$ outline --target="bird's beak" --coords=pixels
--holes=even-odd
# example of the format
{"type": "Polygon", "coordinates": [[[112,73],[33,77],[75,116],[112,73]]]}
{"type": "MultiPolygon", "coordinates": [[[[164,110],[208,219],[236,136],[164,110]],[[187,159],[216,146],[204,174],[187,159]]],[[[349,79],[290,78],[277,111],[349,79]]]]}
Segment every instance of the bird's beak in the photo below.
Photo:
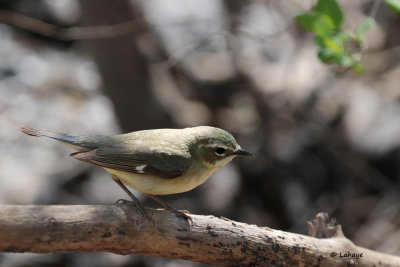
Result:
{"type": "Polygon", "coordinates": [[[252,156],[253,154],[240,147],[232,154],[237,155],[252,156]]]}

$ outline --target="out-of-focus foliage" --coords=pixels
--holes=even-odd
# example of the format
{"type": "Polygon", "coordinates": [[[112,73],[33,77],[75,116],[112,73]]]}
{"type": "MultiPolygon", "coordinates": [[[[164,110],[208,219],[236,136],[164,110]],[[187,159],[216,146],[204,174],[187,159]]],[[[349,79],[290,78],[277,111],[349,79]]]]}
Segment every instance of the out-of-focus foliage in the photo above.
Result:
{"type": "Polygon", "coordinates": [[[310,10],[312,11],[296,16],[297,23],[305,29],[315,34],[314,42],[318,49],[318,56],[323,63],[330,64],[335,63],[342,67],[347,68],[351,67],[356,73],[362,73],[364,69],[360,62],[361,60],[361,48],[366,47],[365,38],[365,34],[375,23],[374,18],[368,18],[356,29],[355,33],[346,32],[342,28],[344,17],[345,16],[337,2],[334,0],[318,0],[317,4],[310,10]]]}
{"type": "Polygon", "coordinates": [[[400,14],[400,0],[385,0],[386,5],[392,10],[395,12],[400,14]]]}

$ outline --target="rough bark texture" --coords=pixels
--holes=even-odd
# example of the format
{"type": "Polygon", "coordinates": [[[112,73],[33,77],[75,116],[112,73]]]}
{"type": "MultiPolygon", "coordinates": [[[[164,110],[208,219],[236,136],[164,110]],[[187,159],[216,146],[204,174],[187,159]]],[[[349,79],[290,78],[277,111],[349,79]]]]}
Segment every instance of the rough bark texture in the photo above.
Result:
{"type": "Polygon", "coordinates": [[[212,216],[192,215],[193,225],[167,211],[148,209],[155,222],[144,219],[130,203],[105,206],[28,206],[6,205],[0,206],[0,252],[21,252],[52,253],[70,251],[106,251],[118,254],[140,254],[190,260],[221,266],[346,266],[350,264],[356,264],[364,266],[400,266],[400,258],[376,252],[356,246],[343,236],[321,239],[250,225],[212,216]],[[339,256],[347,252],[363,255],[358,260],[339,256]],[[336,257],[331,255],[337,253],[336,257]]]}

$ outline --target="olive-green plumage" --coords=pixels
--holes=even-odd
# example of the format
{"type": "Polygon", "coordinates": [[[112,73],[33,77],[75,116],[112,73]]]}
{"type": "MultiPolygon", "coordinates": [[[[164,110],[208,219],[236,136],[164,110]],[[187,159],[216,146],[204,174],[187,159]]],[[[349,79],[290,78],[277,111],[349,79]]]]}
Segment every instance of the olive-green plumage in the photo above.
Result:
{"type": "Polygon", "coordinates": [[[43,136],[55,139],[75,151],[71,156],[82,161],[100,166],[118,178],[125,184],[139,191],[153,195],[161,195],[178,193],[190,190],[206,181],[213,172],[227,163],[238,155],[250,155],[252,154],[242,149],[231,134],[221,129],[207,126],[201,126],[192,128],[178,129],[164,129],[146,130],[113,136],[91,135],[72,135],[26,128],[21,129],[24,133],[34,136],[43,136]]]}

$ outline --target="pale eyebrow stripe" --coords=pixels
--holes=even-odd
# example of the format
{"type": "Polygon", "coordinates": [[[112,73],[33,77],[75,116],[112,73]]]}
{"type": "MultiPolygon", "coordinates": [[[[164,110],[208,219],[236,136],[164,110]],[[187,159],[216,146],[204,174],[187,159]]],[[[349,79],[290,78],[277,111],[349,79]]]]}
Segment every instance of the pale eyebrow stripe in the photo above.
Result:
{"type": "Polygon", "coordinates": [[[205,144],[207,145],[202,145],[200,146],[214,148],[220,147],[225,149],[229,149],[229,148],[223,145],[211,144],[205,144]]]}

